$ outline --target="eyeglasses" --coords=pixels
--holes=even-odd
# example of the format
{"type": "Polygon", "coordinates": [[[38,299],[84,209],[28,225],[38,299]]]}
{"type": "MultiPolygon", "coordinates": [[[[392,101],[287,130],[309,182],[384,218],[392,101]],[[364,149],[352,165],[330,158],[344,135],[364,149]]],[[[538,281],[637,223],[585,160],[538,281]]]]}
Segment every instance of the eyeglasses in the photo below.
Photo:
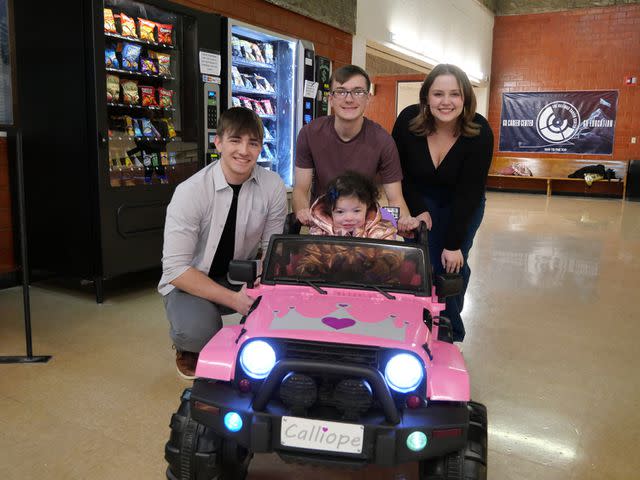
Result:
{"type": "Polygon", "coordinates": [[[333,90],[331,93],[332,96],[337,97],[345,100],[350,93],[353,99],[361,99],[368,95],[368,91],[362,88],[358,88],[353,90],[339,89],[333,90]]]}

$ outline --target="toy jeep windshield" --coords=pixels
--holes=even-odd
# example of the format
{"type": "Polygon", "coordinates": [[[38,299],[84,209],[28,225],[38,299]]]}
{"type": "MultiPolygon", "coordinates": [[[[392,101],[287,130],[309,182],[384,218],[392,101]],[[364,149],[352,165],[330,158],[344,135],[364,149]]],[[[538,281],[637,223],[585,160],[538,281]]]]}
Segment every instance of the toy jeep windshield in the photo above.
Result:
{"type": "Polygon", "coordinates": [[[390,466],[405,462],[419,462],[420,479],[486,479],[487,427],[486,408],[469,399],[469,380],[463,358],[451,339],[449,322],[438,314],[444,308],[443,297],[457,292],[458,278],[440,278],[432,285],[431,271],[424,237],[415,243],[344,237],[274,235],[271,240],[258,287],[256,261],[234,261],[230,266],[230,276],[253,287],[246,291],[257,300],[239,324],[222,328],[201,351],[193,387],[184,391],[179,409],[171,419],[171,436],[165,451],[168,479],[244,479],[253,454],[276,452],[285,460],[351,468],[372,464],[390,466]]]}

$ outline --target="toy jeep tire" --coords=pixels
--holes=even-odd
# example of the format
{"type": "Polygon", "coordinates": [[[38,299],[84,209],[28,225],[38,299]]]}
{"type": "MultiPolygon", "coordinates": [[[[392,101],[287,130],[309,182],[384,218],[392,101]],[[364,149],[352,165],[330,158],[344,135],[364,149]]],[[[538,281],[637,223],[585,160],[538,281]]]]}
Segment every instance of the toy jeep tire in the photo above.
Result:
{"type": "Polygon", "coordinates": [[[189,401],[190,390],[184,391],[178,411],[172,415],[170,426],[171,430],[171,436],[165,447],[165,458],[169,464],[166,473],[168,480],[244,480],[247,475],[248,465],[251,459],[249,452],[235,443],[221,438],[211,429],[193,420],[189,401]]]}
{"type": "Polygon", "coordinates": [[[486,480],[487,476],[487,411],[484,405],[474,402],[468,402],[469,414],[469,426],[467,443],[464,449],[458,451],[439,458],[420,462],[420,480],[486,480]]]}

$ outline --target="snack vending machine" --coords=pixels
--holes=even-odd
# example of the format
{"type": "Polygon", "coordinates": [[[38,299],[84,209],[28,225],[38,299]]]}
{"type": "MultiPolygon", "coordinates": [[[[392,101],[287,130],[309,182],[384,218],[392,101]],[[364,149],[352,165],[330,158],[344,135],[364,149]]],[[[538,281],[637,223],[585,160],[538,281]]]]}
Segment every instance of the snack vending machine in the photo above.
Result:
{"type": "Polygon", "coordinates": [[[223,18],[162,0],[75,0],[61,3],[47,1],[35,8],[32,2],[14,2],[20,104],[23,129],[30,262],[36,273],[73,276],[95,280],[97,301],[102,301],[102,281],[106,278],[160,266],[166,208],[177,185],[205,165],[210,133],[215,133],[224,68],[222,59],[223,18]]]}
{"type": "Polygon", "coordinates": [[[292,185],[296,138],[301,127],[312,120],[315,114],[315,98],[317,86],[314,82],[314,48],[312,43],[272,32],[227,18],[227,51],[228,65],[227,84],[228,106],[241,106],[254,110],[263,121],[265,135],[263,149],[258,163],[265,168],[273,170],[279,174],[288,188],[292,185]]]}

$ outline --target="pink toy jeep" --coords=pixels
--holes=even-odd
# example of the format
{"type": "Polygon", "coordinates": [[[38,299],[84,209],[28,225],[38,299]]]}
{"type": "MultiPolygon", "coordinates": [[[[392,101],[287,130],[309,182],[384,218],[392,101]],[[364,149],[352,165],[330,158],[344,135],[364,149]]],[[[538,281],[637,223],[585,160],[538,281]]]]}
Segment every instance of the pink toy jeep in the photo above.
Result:
{"type": "MultiPolygon", "coordinates": [[[[237,325],[222,328],[201,351],[193,387],[184,391],[178,411],[172,416],[170,441],[166,444],[167,474],[168,479],[244,479],[253,454],[276,451],[284,460],[351,468],[372,464],[389,466],[417,460],[421,479],[486,479],[487,419],[485,406],[469,400],[469,378],[462,355],[451,341],[449,321],[439,315],[444,297],[458,292],[461,284],[459,276],[442,276],[433,283],[424,232],[422,242],[408,243],[358,238],[284,235],[272,236],[259,285],[248,291],[256,300],[248,315],[237,325]]],[[[234,261],[230,266],[230,277],[253,287],[258,275],[256,261],[234,261]]]]}

